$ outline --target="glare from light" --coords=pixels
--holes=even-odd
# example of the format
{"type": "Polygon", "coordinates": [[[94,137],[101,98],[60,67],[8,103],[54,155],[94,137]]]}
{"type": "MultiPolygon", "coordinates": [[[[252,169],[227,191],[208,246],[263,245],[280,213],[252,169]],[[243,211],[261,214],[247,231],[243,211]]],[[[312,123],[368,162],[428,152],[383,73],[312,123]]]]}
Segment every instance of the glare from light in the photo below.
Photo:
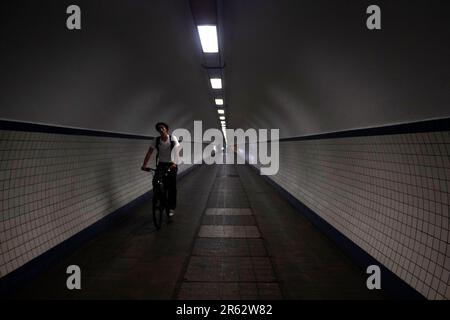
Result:
{"type": "Polygon", "coordinates": [[[225,145],[227,145],[227,138],[226,129],[222,129],[223,135],[225,141],[225,145]]]}
{"type": "Polygon", "coordinates": [[[211,78],[210,81],[211,81],[211,85],[213,89],[221,89],[222,87],[222,82],[221,78],[211,78]]]}
{"type": "Polygon", "coordinates": [[[216,106],[217,105],[223,105],[223,99],[215,99],[216,106]]]}
{"type": "Polygon", "coordinates": [[[227,137],[226,128],[222,128],[222,130],[225,142],[225,146],[227,143],[227,137]]]}
{"type": "Polygon", "coordinates": [[[215,25],[205,25],[201,26],[197,26],[200,39],[203,52],[206,53],[217,53],[218,51],[218,43],[217,30],[215,25]]]}
{"type": "Polygon", "coordinates": [[[217,110],[218,114],[224,114],[224,110],[223,109],[219,109],[217,110]]]}

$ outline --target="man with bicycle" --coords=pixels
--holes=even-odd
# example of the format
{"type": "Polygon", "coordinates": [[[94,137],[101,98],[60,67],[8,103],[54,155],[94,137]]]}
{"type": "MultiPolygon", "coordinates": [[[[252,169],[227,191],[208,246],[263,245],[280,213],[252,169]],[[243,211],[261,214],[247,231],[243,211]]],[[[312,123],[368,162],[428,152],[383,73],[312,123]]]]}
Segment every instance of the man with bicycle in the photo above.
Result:
{"type": "MultiPolygon", "coordinates": [[[[168,195],[169,217],[173,217],[175,213],[177,192],[176,185],[176,179],[178,170],[177,166],[178,158],[178,150],[180,146],[177,138],[173,135],[169,135],[169,127],[166,123],[158,122],[155,126],[156,130],[159,132],[160,136],[152,140],[152,142],[146,155],[141,169],[148,171],[147,164],[155,148],[157,150],[156,159],[157,167],[154,179],[163,173],[167,172],[164,182],[168,189],[168,195]]],[[[155,185],[155,180],[154,180],[153,185],[155,185]]]]}

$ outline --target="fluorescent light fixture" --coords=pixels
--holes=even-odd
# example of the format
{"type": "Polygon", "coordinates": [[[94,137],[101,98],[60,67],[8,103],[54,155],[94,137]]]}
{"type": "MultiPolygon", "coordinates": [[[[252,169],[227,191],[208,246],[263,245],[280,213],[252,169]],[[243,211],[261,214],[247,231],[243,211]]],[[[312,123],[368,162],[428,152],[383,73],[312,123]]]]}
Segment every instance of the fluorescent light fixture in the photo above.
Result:
{"type": "Polygon", "coordinates": [[[210,81],[211,81],[211,85],[213,89],[221,89],[222,87],[222,82],[221,78],[211,78],[210,81]]]}
{"type": "Polygon", "coordinates": [[[226,121],[221,121],[221,124],[224,125],[226,124],[226,121]]]}
{"type": "Polygon", "coordinates": [[[219,116],[220,120],[225,120],[225,116],[220,116],[220,118],[219,116]]]}
{"type": "Polygon", "coordinates": [[[217,105],[223,105],[223,99],[215,99],[216,106],[217,105]]]}
{"type": "Polygon", "coordinates": [[[217,30],[215,25],[204,25],[202,26],[197,26],[198,31],[201,43],[202,49],[204,53],[217,53],[218,51],[218,43],[217,30]]]}
{"type": "Polygon", "coordinates": [[[218,109],[217,112],[218,110],[218,114],[224,114],[224,110],[222,109],[218,109]]]}

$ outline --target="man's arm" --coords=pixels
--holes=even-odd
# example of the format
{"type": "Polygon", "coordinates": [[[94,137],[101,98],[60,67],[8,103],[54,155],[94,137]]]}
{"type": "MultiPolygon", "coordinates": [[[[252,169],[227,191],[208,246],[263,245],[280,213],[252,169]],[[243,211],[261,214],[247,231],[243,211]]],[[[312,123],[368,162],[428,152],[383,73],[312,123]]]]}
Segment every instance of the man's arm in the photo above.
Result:
{"type": "Polygon", "coordinates": [[[147,167],[147,164],[149,160],[150,159],[153,152],[153,147],[150,146],[144,159],[143,165],[142,165],[141,169],[143,169],[147,167]]]}
{"type": "Polygon", "coordinates": [[[174,143],[175,141],[174,147],[172,151],[173,156],[173,160],[171,168],[177,167],[177,166],[179,162],[179,154],[181,147],[181,146],[178,141],[178,139],[174,136],[173,135],[174,143]]]}

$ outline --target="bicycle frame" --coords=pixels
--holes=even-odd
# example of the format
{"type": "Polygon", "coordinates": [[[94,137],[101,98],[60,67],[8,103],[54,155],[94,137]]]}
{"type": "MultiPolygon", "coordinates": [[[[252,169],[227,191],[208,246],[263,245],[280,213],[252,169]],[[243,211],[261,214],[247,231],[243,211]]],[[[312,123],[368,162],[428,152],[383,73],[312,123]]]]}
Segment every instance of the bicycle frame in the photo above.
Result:
{"type": "Polygon", "coordinates": [[[168,174],[170,170],[167,170],[167,172],[158,172],[158,170],[153,168],[145,168],[144,171],[153,172],[153,177],[152,181],[153,185],[153,195],[152,202],[153,214],[153,218],[154,224],[157,230],[161,228],[163,217],[163,213],[165,212],[170,222],[168,202],[168,191],[164,183],[164,177],[168,174]],[[155,176],[157,172],[160,176],[155,176]]]}

